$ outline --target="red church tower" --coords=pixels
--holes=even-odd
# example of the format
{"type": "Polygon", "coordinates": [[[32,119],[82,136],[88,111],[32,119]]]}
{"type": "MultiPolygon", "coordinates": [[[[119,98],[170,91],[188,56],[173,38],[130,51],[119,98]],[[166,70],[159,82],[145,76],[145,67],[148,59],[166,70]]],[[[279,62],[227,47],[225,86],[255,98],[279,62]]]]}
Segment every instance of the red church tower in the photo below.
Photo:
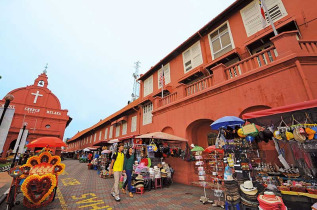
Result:
{"type": "MultiPolygon", "coordinates": [[[[26,128],[29,132],[27,141],[30,142],[37,138],[45,136],[54,136],[63,139],[65,129],[71,121],[71,118],[67,114],[69,110],[61,109],[61,105],[59,99],[47,88],[48,84],[48,78],[45,69],[35,80],[33,85],[15,89],[8,93],[14,95],[14,100],[10,103],[10,107],[15,109],[14,117],[3,149],[3,154],[4,156],[9,149],[13,149],[17,139],[20,130],[23,126],[24,123],[28,123],[26,128]]],[[[5,99],[0,100],[0,106],[3,106],[5,99]]]]}

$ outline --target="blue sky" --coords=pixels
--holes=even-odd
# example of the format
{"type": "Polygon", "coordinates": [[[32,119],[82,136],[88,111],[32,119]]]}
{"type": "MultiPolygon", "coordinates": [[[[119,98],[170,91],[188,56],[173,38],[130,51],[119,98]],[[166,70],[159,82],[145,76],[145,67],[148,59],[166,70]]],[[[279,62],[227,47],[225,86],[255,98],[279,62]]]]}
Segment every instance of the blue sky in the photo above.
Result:
{"type": "Polygon", "coordinates": [[[32,84],[48,62],[48,88],[59,98],[63,109],[68,109],[73,120],[66,130],[64,138],[71,137],[76,133],[92,125],[124,107],[131,98],[133,87],[134,62],[141,61],[140,73],[144,73],[213,18],[235,1],[231,0],[214,1],[208,0],[163,0],[159,1],[147,0],[119,0],[115,1],[103,0],[0,0],[0,74],[2,78],[0,82],[0,98],[3,98],[10,90],[32,84]]]}

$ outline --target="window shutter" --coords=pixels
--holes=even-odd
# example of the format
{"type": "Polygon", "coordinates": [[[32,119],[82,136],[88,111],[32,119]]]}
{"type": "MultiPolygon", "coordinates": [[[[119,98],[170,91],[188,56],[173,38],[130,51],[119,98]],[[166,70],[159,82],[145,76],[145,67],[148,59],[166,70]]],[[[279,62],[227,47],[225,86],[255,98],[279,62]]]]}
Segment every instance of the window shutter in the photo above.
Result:
{"type": "Polygon", "coordinates": [[[120,125],[119,123],[116,127],[116,133],[115,137],[118,137],[120,134],[120,125]]]}
{"type": "Polygon", "coordinates": [[[122,135],[128,134],[127,133],[127,122],[123,122],[122,125],[122,135]]]}
{"type": "Polygon", "coordinates": [[[146,96],[152,93],[153,91],[153,75],[152,75],[144,81],[144,96],[146,96]]]}
{"type": "Polygon", "coordinates": [[[96,140],[96,134],[95,132],[94,139],[94,143],[96,140]]]}
{"type": "Polygon", "coordinates": [[[109,138],[112,138],[113,136],[113,126],[110,126],[109,133],[109,138]]]}
{"type": "Polygon", "coordinates": [[[133,116],[131,120],[131,132],[135,132],[136,131],[137,121],[137,116],[133,116]]]}
{"type": "Polygon", "coordinates": [[[106,128],[105,131],[105,138],[103,139],[107,139],[108,133],[108,128],[106,128]]]}
{"type": "MultiPolygon", "coordinates": [[[[262,21],[263,19],[261,15],[259,1],[255,0],[241,10],[240,11],[245,28],[248,37],[263,29],[263,25],[262,21]]],[[[265,3],[266,6],[273,22],[277,21],[278,20],[287,15],[287,13],[283,4],[281,0],[266,0],[265,3]]],[[[265,27],[269,26],[269,22],[267,17],[266,20],[265,27]]]]}
{"type": "Polygon", "coordinates": [[[184,62],[184,66],[185,72],[186,72],[192,69],[191,54],[190,49],[188,49],[188,50],[184,52],[183,56],[184,62]]]}
{"type": "Polygon", "coordinates": [[[203,63],[201,51],[200,42],[199,40],[197,43],[193,45],[192,50],[192,54],[193,68],[194,68],[202,64],[203,63]]]}

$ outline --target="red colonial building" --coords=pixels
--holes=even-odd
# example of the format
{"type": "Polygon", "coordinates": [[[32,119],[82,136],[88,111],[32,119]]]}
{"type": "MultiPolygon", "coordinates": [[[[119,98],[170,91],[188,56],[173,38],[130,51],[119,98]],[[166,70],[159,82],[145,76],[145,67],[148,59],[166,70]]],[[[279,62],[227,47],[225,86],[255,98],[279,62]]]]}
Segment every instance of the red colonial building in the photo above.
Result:
{"type": "MultiPolygon", "coordinates": [[[[8,93],[14,95],[14,100],[10,104],[10,108],[16,109],[15,111],[11,125],[3,150],[3,155],[5,155],[8,150],[14,148],[20,130],[25,122],[27,124],[26,128],[29,132],[28,133],[27,141],[30,142],[37,138],[47,136],[54,136],[63,139],[65,129],[71,121],[71,119],[67,114],[69,110],[62,109],[59,99],[47,88],[48,84],[48,78],[45,71],[36,78],[34,84],[25,87],[14,89],[8,93]]],[[[0,100],[0,106],[3,106],[5,99],[0,100]]]]}
{"type": "MultiPolygon", "coordinates": [[[[71,150],[79,150],[102,141],[108,141],[112,139],[123,140],[138,135],[160,131],[181,137],[196,145],[204,147],[213,143],[216,131],[211,130],[210,124],[217,119],[224,116],[241,116],[245,113],[317,99],[317,30],[316,7],[313,0],[302,1],[298,0],[289,1],[283,0],[266,0],[266,5],[279,35],[274,35],[273,30],[268,20],[264,20],[261,15],[259,1],[255,0],[238,0],[195,33],[140,77],[140,97],[117,112],[89,128],[78,133],[68,141],[71,150]],[[159,82],[159,78],[163,70],[165,77],[164,94],[161,98],[162,87],[159,82]]],[[[180,158],[169,157],[164,161],[171,164],[175,170],[174,181],[188,184],[192,182],[192,176],[194,168],[193,163],[184,161],[180,158]]],[[[265,147],[275,149],[270,145],[264,145],[265,147]]]]}

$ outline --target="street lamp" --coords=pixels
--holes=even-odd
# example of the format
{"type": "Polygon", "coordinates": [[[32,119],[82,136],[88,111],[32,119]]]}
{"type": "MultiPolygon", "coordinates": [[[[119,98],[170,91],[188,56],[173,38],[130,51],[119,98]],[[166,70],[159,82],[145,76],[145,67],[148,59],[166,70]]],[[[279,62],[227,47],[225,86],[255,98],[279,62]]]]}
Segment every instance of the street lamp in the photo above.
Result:
{"type": "Polygon", "coordinates": [[[4,99],[5,99],[4,109],[3,110],[0,120],[0,126],[1,126],[5,113],[10,103],[14,98],[15,97],[11,94],[7,94],[4,99]]]}

